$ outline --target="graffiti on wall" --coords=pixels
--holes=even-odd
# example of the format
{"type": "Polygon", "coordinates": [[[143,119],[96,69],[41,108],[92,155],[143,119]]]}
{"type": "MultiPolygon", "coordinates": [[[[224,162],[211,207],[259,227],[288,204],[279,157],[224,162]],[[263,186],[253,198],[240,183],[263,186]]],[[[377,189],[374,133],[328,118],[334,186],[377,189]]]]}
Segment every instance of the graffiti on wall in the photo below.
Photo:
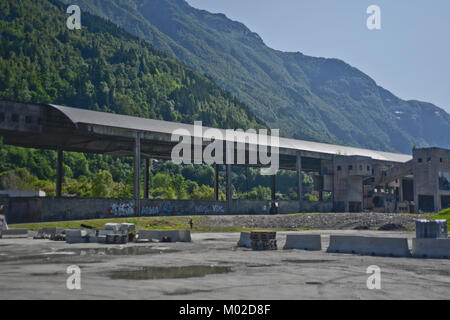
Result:
{"type": "Polygon", "coordinates": [[[127,201],[121,202],[122,201],[115,203],[114,202],[108,210],[110,214],[115,216],[120,217],[134,216],[135,212],[135,206],[133,201],[127,201]]]}
{"type": "Polygon", "coordinates": [[[162,204],[158,204],[143,206],[141,208],[141,215],[150,216],[155,216],[169,214],[182,213],[184,209],[181,205],[168,203],[164,203],[161,205],[162,204]]]}
{"type": "Polygon", "coordinates": [[[195,209],[195,213],[200,214],[213,214],[211,213],[217,214],[224,213],[225,211],[224,207],[221,205],[215,204],[211,204],[213,205],[199,205],[195,206],[194,211],[195,209]]]}

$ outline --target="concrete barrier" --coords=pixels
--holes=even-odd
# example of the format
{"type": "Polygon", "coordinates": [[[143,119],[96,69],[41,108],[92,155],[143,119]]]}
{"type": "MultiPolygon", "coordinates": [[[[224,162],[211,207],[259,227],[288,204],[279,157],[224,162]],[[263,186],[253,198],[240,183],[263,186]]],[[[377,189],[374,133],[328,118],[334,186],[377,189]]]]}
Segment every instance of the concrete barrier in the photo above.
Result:
{"type": "Polygon", "coordinates": [[[439,258],[450,259],[450,239],[440,238],[442,239],[424,238],[414,238],[413,240],[412,253],[413,257],[426,258],[439,258]]]}
{"type": "Polygon", "coordinates": [[[137,233],[139,233],[139,238],[137,239],[141,240],[145,239],[150,241],[154,240],[159,241],[161,241],[166,237],[170,238],[170,242],[189,242],[191,241],[191,237],[190,230],[141,230],[137,233]]]}
{"type": "Polygon", "coordinates": [[[251,241],[250,237],[251,233],[249,232],[241,232],[240,236],[240,240],[238,242],[238,247],[252,248],[251,247],[251,241]]]}
{"type": "Polygon", "coordinates": [[[8,229],[6,230],[1,230],[0,233],[1,238],[27,238],[28,236],[28,229],[8,229]]]}
{"type": "Polygon", "coordinates": [[[319,235],[294,234],[293,234],[288,234],[286,237],[286,241],[285,245],[283,249],[288,250],[286,249],[291,249],[314,250],[321,250],[321,236],[319,235]]]}
{"type": "Polygon", "coordinates": [[[79,243],[84,243],[88,241],[88,233],[86,230],[82,229],[69,229],[65,231],[66,235],[66,242],[70,244],[79,243]]]}
{"type": "Polygon", "coordinates": [[[406,257],[411,256],[408,246],[408,242],[407,238],[390,238],[374,237],[354,236],[332,235],[330,237],[330,243],[327,252],[346,253],[360,254],[364,255],[387,256],[406,257]]]}

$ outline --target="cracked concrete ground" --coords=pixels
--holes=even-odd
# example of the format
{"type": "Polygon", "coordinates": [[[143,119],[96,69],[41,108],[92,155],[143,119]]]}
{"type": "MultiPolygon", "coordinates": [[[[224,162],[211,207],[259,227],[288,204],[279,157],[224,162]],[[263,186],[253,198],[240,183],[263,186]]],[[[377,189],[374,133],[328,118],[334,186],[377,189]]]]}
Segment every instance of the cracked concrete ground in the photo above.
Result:
{"type": "Polygon", "coordinates": [[[235,247],[240,233],[198,233],[192,235],[193,243],[154,243],[119,246],[95,244],[69,244],[44,240],[18,239],[0,239],[0,299],[302,299],[450,299],[450,260],[376,257],[345,254],[326,253],[330,234],[385,236],[414,238],[414,233],[347,230],[322,231],[301,232],[307,234],[322,234],[322,251],[282,250],[287,232],[277,232],[278,251],[256,251],[235,247]],[[81,268],[81,290],[68,290],[66,286],[67,275],[66,268],[74,264],[81,268]],[[366,271],[371,264],[381,267],[381,290],[367,290],[366,282],[369,275],[366,271]]]}

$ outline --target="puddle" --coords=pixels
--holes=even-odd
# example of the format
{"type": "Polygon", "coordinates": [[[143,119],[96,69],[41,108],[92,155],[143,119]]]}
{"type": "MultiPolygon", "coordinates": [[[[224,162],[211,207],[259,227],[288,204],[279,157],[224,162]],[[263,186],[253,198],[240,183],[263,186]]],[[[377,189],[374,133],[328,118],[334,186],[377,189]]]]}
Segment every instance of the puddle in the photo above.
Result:
{"type": "Polygon", "coordinates": [[[179,250],[170,249],[166,247],[150,247],[138,246],[128,247],[123,246],[119,247],[92,248],[82,248],[84,249],[76,248],[68,250],[61,250],[57,252],[60,254],[74,255],[81,256],[115,256],[138,255],[169,253],[179,252],[179,250]]]}
{"type": "Polygon", "coordinates": [[[321,263],[332,262],[335,260],[318,260],[310,259],[312,260],[300,259],[296,259],[298,260],[292,259],[288,259],[286,260],[282,260],[282,262],[295,263],[303,264],[314,263],[321,263]]]}
{"type": "Polygon", "coordinates": [[[136,269],[113,271],[110,275],[111,279],[140,280],[163,279],[192,278],[190,277],[202,277],[211,274],[222,274],[231,272],[231,267],[215,266],[183,266],[179,267],[144,267],[136,269]]]}
{"type": "Polygon", "coordinates": [[[305,284],[310,285],[322,285],[322,282],[317,282],[311,281],[309,282],[305,282],[305,284]]]}

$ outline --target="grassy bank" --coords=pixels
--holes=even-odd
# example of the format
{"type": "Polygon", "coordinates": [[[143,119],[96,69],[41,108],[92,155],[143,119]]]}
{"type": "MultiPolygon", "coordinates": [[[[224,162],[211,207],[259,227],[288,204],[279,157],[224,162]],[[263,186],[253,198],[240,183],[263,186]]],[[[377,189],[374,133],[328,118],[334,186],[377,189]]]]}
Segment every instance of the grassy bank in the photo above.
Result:
{"type": "Polygon", "coordinates": [[[439,219],[443,219],[447,220],[447,227],[449,230],[450,232],[450,208],[448,208],[443,210],[437,214],[430,217],[430,219],[435,219],[433,220],[439,219]]]}
{"type": "Polygon", "coordinates": [[[82,225],[87,225],[92,227],[102,229],[105,223],[135,223],[137,230],[165,229],[178,230],[190,229],[189,220],[192,219],[193,223],[192,232],[235,232],[259,230],[282,231],[298,231],[305,230],[300,228],[278,229],[246,228],[244,228],[233,226],[226,227],[212,226],[208,223],[208,216],[172,216],[170,217],[144,217],[122,218],[86,220],[37,223],[9,225],[10,228],[24,228],[35,231],[44,227],[60,227],[65,229],[76,228],[83,228],[82,225]]]}

